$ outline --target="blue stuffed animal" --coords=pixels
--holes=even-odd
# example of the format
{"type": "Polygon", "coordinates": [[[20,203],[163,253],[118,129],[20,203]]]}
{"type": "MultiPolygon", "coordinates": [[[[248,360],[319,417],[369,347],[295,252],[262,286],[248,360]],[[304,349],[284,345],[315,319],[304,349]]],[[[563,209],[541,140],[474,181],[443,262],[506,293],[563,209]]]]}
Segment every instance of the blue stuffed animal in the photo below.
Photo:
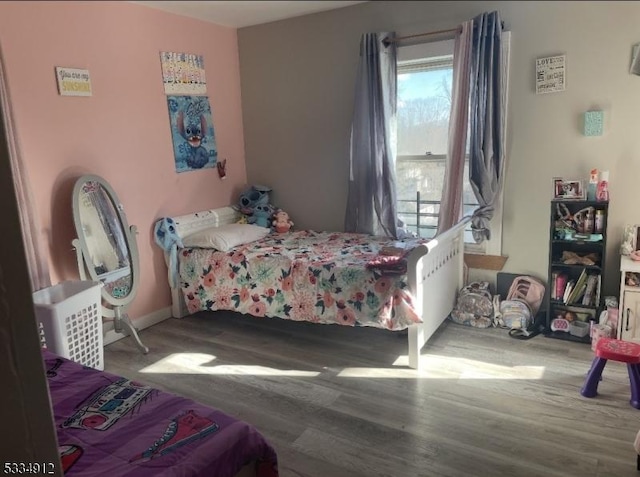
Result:
{"type": "Polygon", "coordinates": [[[254,224],[267,228],[271,226],[271,217],[275,208],[269,204],[269,193],[272,189],[268,187],[259,185],[253,185],[240,194],[238,210],[247,217],[247,223],[254,224]]]}
{"type": "Polygon", "coordinates": [[[246,215],[251,215],[255,207],[259,205],[269,205],[269,193],[272,189],[265,186],[255,185],[245,190],[240,194],[239,201],[239,210],[246,215]]]}
{"type": "Polygon", "coordinates": [[[271,219],[275,209],[269,204],[264,205],[260,205],[256,206],[253,210],[253,214],[247,219],[248,223],[257,225],[262,227],[269,228],[271,227],[271,219]]]}

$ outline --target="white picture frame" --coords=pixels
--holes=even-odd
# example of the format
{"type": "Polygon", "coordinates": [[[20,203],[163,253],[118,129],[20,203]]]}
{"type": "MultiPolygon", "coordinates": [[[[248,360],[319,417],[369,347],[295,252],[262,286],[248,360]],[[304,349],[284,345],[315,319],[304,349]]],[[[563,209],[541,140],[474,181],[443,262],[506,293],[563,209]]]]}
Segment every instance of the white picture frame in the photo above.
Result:
{"type": "Polygon", "coordinates": [[[564,91],[566,87],[566,55],[555,56],[536,59],[536,76],[535,80],[536,88],[536,94],[543,94],[564,91]]]}
{"type": "Polygon", "coordinates": [[[554,187],[553,192],[553,198],[556,200],[585,200],[585,195],[584,182],[581,180],[576,180],[566,179],[555,177],[553,180],[554,187]]]}

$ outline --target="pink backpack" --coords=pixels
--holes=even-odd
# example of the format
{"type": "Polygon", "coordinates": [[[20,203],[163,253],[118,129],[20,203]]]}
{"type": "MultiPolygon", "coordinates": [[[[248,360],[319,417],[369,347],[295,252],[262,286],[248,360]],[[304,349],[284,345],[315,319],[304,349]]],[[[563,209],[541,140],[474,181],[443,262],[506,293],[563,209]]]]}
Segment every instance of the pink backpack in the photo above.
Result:
{"type": "Polygon", "coordinates": [[[544,298],[545,292],[545,287],[543,283],[536,279],[530,276],[518,276],[513,281],[510,287],[505,300],[499,303],[498,313],[494,317],[495,325],[511,329],[508,334],[512,337],[522,339],[528,339],[540,333],[544,327],[540,323],[536,323],[535,319],[544,298]]]}
{"type": "Polygon", "coordinates": [[[528,276],[518,276],[513,281],[507,295],[506,300],[521,300],[525,302],[529,305],[533,318],[537,314],[544,298],[545,292],[545,288],[544,284],[534,277],[528,276]]]}

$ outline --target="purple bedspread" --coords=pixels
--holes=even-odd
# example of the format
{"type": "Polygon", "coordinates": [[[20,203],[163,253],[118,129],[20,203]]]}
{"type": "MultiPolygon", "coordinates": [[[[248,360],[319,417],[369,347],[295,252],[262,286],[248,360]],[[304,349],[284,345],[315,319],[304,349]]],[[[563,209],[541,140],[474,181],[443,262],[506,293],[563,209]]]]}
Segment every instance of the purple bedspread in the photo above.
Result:
{"type": "Polygon", "coordinates": [[[278,477],[277,458],[274,450],[254,427],[214,409],[197,403],[192,400],[154,389],[118,376],[82,366],[43,349],[43,354],[53,408],[62,463],[66,476],[104,475],[113,477],[126,476],[199,476],[232,477],[246,464],[255,462],[257,477],[278,477]]]}

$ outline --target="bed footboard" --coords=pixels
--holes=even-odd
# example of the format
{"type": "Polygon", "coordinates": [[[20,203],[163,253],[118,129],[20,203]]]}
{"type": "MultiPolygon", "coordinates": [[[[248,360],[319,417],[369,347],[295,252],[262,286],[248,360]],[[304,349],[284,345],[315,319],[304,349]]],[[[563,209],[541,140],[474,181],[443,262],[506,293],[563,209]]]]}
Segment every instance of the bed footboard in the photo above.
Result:
{"type": "Polygon", "coordinates": [[[465,218],[449,230],[438,236],[426,244],[412,251],[408,258],[408,283],[416,301],[416,307],[421,313],[423,323],[411,326],[408,331],[408,363],[411,368],[420,370],[420,350],[442,323],[453,309],[458,291],[463,284],[464,238],[464,230],[470,219],[465,218]]]}

